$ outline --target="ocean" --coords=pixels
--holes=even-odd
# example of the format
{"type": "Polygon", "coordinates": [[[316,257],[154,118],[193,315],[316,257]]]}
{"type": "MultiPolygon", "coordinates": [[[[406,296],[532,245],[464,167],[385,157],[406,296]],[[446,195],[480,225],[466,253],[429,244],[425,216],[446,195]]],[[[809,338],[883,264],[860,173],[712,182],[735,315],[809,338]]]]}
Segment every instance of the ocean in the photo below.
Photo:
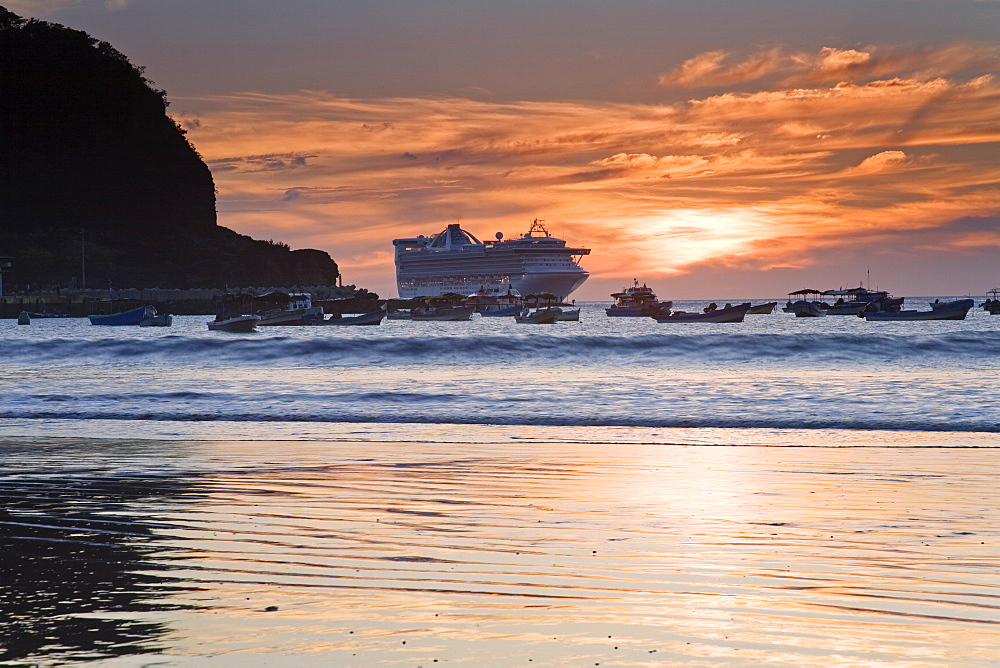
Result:
{"type": "MultiPolygon", "coordinates": [[[[378,327],[270,328],[252,335],[208,332],[204,316],[177,316],[171,328],[96,328],[83,319],[0,320],[0,664],[94,661],[117,665],[691,665],[995,665],[1000,659],[1000,318],[975,307],[966,321],[866,322],[856,317],[795,318],[789,314],[753,315],[740,324],[661,324],[646,318],[607,318],[601,304],[587,303],[578,322],[523,326],[503,317],[460,323],[387,321],[378,327]]],[[[907,308],[927,309],[932,298],[907,298],[907,308]]],[[[707,302],[677,302],[677,308],[695,310],[707,302]]]]}

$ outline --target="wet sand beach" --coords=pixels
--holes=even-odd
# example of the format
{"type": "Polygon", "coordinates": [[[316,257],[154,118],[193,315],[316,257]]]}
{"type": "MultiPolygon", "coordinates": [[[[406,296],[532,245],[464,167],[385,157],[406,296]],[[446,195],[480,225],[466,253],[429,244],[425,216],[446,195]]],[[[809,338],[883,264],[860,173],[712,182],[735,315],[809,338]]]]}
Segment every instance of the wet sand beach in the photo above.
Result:
{"type": "Polygon", "coordinates": [[[806,432],[758,433],[759,445],[569,442],[543,437],[519,440],[501,429],[480,428],[476,442],[307,440],[0,439],[1,659],[7,663],[102,659],[112,665],[643,665],[786,665],[987,666],[1000,661],[1000,459],[990,440],[971,435],[909,433],[890,439],[863,433],[824,438],[806,432]]]}

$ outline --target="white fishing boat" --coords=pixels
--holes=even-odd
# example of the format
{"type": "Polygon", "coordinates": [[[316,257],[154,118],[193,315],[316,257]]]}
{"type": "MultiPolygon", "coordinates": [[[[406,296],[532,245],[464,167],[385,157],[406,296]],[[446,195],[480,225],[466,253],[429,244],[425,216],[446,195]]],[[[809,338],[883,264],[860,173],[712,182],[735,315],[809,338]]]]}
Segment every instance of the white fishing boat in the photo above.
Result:
{"type": "Polygon", "coordinates": [[[651,316],[673,306],[671,301],[660,301],[654,291],[645,284],[640,286],[637,277],[631,287],[624,288],[621,292],[610,294],[615,300],[614,304],[605,309],[607,316],[614,317],[642,317],[651,316]]]}
{"type": "Polygon", "coordinates": [[[974,299],[960,299],[951,301],[931,303],[931,311],[903,310],[892,312],[865,312],[858,315],[868,321],[911,321],[942,320],[964,320],[968,312],[974,305],[974,299]]]}
{"type": "Polygon", "coordinates": [[[284,294],[280,293],[270,293],[256,298],[257,301],[283,303],[282,307],[272,309],[264,312],[258,324],[260,326],[295,326],[323,324],[323,309],[319,306],[313,306],[311,300],[311,294],[307,293],[284,294]]]}
{"type": "Polygon", "coordinates": [[[221,331],[233,333],[246,333],[255,331],[257,324],[261,321],[261,316],[250,314],[242,314],[230,316],[219,316],[214,320],[207,323],[208,329],[214,331],[221,331]]]}
{"type": "Polygon", "coordinates": [[[164,314],[152,313],[142,319],[138,324],[142,327],[168,327],[172,326],[172,315],[168,314],[164,314]]]}
{"type": "MultiPolygon", "coordinates": [[[[528,311],[546,309],[557,309],[559,312],[557,321],[579,321],[580,317],[580,308],[575,307],[575,302],[569,303],[561,301],[553,294],[549,292],[542,292],[526,295],[523,300],[523,309],[528,311]]],[[[523,311],[517,315],[525,316],[523,311]]]]}

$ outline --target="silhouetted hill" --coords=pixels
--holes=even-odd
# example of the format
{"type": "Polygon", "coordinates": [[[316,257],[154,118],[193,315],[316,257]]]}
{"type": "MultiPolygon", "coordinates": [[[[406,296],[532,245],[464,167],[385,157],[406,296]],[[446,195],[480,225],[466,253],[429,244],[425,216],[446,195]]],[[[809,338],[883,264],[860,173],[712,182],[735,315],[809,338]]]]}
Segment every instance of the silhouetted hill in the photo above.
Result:
{"type": "Polygon", "coordinates": [[[216,224],[214,181],[210,172],[181,129],[166,113],[167,100],[121,52],[83,32],[48,22],[21,18],[0,6],[0,255],[14,256],[14,265],[5,282],[38,285],[66,285],[72,276],[81,276],[81,256],[86,253],[87,281],[91,286],[146,287],[199,287],[267,285],[336,284],[338,266],[325,252],[314,250],[291,251],[285,244],[254,240],[216,224]]]}

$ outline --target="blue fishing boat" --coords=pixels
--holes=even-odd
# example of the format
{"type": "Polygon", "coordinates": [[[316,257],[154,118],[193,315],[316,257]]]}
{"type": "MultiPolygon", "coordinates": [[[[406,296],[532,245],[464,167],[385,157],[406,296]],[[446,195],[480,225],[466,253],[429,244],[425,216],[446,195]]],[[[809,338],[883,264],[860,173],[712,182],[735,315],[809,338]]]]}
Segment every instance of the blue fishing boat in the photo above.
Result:
{"type": "Polygon", "coordinates": [[[154,307],[150,306],[140,306],[129,310],[105,315],[87,315],[92,325],[112,325],[117,326],[134,325],[138,325],[146,318],[151,318],[156,315],[156,311],[154,307]]]}

